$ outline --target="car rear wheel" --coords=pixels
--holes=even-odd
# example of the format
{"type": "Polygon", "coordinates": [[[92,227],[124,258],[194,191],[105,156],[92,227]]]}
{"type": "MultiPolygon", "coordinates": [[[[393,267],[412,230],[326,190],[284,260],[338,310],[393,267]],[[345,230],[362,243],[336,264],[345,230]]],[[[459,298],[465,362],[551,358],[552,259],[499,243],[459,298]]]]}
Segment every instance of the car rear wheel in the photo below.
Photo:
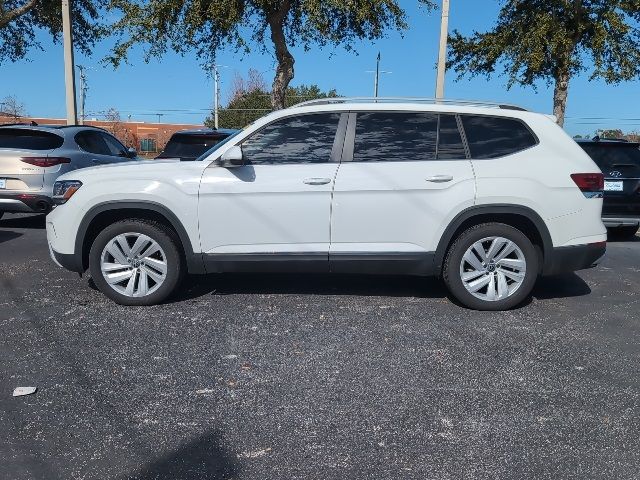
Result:
{"type": "Polygon", "coordinates": [[[142,220],[125,220],[106,227],[96,238],[90,250],[89,265],[92,278],[99,290],[118,304],[136,306],[159,304],[176,290],[183,275],[184,268],[178,245],[176,235],[170,230],[159,223],[142,220]]]}
{"type": "Polygon", "coordinates": [[[505,310],[516,306],[529,296],[537,278],[539,261],[537,252],[530,239],[519,230],[506,224],[494,223],[486,223],[469,228],[460,235],[450,247],[444,263],[443,278],[451,294],[466,307],[478,310],[505,310]]]}
{"type": "Polygon", "coordinates": [[[637,233],[640,227],[636,225],[637,226],[626,226],[611,228],[610,233],[611,237],[615,239],[632,239],[637,233]]]}

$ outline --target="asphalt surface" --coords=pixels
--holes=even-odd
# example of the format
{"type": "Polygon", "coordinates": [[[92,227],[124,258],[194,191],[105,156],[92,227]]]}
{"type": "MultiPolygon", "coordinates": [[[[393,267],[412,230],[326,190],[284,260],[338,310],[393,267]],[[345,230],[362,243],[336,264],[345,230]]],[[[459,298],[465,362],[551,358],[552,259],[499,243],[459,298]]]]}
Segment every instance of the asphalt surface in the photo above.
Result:
{"type": "Polygon", "coordinates": [[[9,216],[0,221],[0,478],[5,479],[354,479],[413,478],[428,479],[569,478],[636,479],[640,474],[640,309],[640,236],[633,241],[609,243],[607,259],[595,269],[539,281],[532,299],[518,310],[496,313],[470,311],[453,304],[438,281],[417,278],[278,275],[227,275],[191,278],[173,302],[152,308],[120,307],[91,288],[89,280],[57,268],[48,258],[43,217],[9,216]],[[37,394],[15,398],[10,395],[16,386],[38,386],[37,394]]]}

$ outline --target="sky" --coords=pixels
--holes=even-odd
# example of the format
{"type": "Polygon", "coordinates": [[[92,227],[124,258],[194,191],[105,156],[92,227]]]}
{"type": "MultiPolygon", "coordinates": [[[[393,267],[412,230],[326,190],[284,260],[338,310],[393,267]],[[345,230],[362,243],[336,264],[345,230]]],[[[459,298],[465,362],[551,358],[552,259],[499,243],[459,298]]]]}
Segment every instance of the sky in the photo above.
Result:
{"type": "MultiPolygon", "coordinates": [[[[341,96],[373,96],[374,74],[366,72],[374,69],[376,55],[381,52],[381,69],[389,72],[380,75],[380,96],[434,97],[440,17],[439,10],[429,13],[414,0],[397,0],[407,13],[409,29],[402,34],[391,32],[384,38],[375,42],[363,41],[355,44],[355,54],[340,47],[313,48],[306,52],[300,48],[291,49],[295,59],[295,77],[291,84],[317,84],[324,90],[335,88],[341,96]]],[[[101,63],[113,42],[107,41],[97,46],[90,58],[76,53],[76,64],[87,66],[87,91],[86,109],[90,115],[113,108],[120,111],[122,119],[156,122],[160,113],[162,122],[185,123],[202,123],[213,103],[213,82],[194,54],[182,56],[170,53],[162,58],[144,62],[142,46],[132,51],[128,64],[116,70],[101,63]]],[[[0,99],[11,94],[24,104],[29,115],[39,117],[65,118],[63,52],[61,43],[54,44],[44,32],[39,34],[44,50],[32,50],[26,60],[0,65],[0,99]]],[[[640,129],[640,80],[610,86],[601,81],[590,81],[588,71],[571,80],[565,128],[570,134],[593,134],[598,128],[619,128],[626,132],[640,129]]],[[[500,76],[456,79],[455,72],[446,72],[445,98],[483,100],[517,104],[534,111],[551,114],[553,91],[542,83],[535,89],[514,86],[507,91],[505,77],[500,76]]],[[[226,102],[234,74],[245,75],[250,67],[262,72],[267,84],[271,84],[275,59],[271,49],[262,55],[257,45],[250,54],[240,54],[231,50],[218,52],[218,63],[225,66],[221,71],[221,88],[222,104],[226,102]]],[[[449,30],[458,29],[464,34],[487,29],[495,22],[499,9],[497,0],[451,0],[449,30]]]]}

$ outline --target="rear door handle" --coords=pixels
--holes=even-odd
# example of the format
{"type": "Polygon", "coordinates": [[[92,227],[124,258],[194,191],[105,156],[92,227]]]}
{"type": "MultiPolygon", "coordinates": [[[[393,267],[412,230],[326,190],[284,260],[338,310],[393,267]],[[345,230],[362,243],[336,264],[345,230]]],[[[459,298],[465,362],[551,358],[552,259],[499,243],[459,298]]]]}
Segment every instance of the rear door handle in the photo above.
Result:
{"type": "Polygon", "coordinates": [[[303,180],[303,183],[310,185],[323,185],[327,184],[331,182],[331,178],[308,178],[303,180]]]}
{"type": "Polygon", "coordinates": [[[426,178],[426,181],[436,183],[441,183],[448,182],[452,181],[454,177],[451,175],[435,175],[426,178]]]}

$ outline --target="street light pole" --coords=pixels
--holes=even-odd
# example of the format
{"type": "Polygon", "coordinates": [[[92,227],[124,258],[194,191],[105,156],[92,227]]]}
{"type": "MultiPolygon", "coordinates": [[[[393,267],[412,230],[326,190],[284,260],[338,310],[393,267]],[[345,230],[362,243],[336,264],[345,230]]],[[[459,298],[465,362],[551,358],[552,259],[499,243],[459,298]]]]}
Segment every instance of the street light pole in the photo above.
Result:
{"type": "Polygon", "coordinates": [[[80,106],[79,104],[80,109],[78,122],[82,125],[84,124],[85,114],[85,106],[87,85],[86,82],[85,67],[82,65],[78,65],[78,69],[80,70],[80,106]]]}
{"type": "Polygon", "coordinates": [[[438,60],[436,86],[436,90],[435,95],[436,99],[440,99],[444,98],[444,87],[446,64],[446,55],[448,31],[449,9],[449,0],[442,0],[442,8],[441,25],[438,60]]]}
{"type": "Polygon", "coordinates": [[[67,124],[72,125],[77,123],[77,110],[75,90],[75,78],[72,31],[71,14],[70,2],[73,0],[62,0],[63,37],[64,57],[65,79],[66,102],[67,124]]]}
{"type": "Polygon", "coordinates": [[[214,126],[216,130],[219,128],[219,76],[218,67],[215,63],[213,66],[214,96],[214,126]]]}
{"type": "Polygon", "coordinates": [[[379,76],[380,70],[379,70],[381,55],[379,51],[377,56],[376,63],[376,67],[374,83],[374,97],[378,98],[378,94],[379,76]]]}

